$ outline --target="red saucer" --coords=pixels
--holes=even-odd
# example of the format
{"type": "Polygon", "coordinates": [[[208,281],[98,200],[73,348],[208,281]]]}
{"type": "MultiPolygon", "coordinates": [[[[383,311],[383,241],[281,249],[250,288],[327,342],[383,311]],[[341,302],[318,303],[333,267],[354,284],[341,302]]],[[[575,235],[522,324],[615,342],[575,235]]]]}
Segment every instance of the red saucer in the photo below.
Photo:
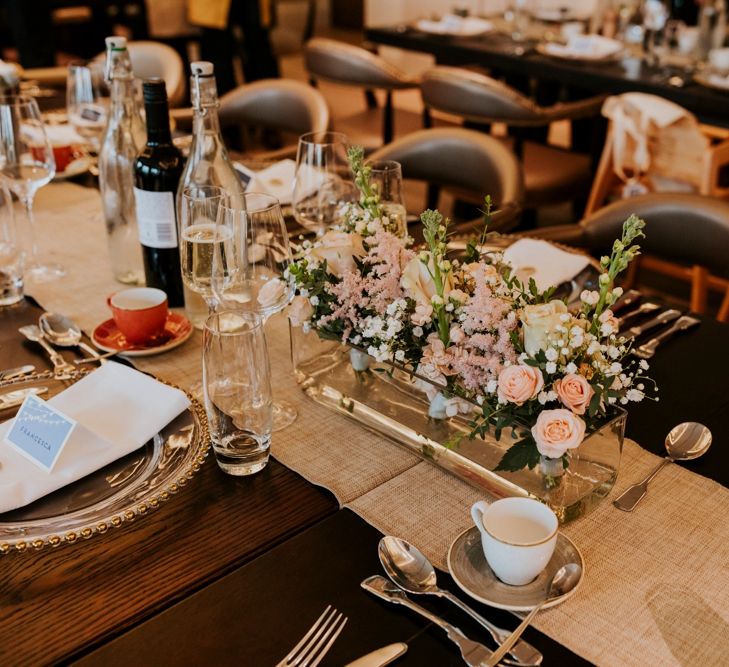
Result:
{"type": "Polygon", "coordinates": [[[145,344],[131,345],[116,325],[113,319],[107,320],[96,327],[92,334],[92,340],[100,349],[110,352],[118,351],[125,356],[149,356],[165,352],[175,348],[182,344],[191,336],[193,329],[191,322],[182,314],[170,312],[167,319],[163,332],[145,344]]]}

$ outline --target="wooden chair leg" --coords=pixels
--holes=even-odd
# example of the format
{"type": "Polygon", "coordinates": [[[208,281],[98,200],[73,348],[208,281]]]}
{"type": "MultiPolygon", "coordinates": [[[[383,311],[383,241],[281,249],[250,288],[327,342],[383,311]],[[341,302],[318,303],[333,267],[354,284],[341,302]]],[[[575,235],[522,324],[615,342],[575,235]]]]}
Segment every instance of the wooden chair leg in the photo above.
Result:
{"type": "Polygon", "coordinates": [[[690,307],[692,311],[699,314],[703,314],[706,312],[708,291],[708,270],[703,267],[697,265],[692,267],[691,296],[691,302],[690,307]]]}
{"type": "Polygon", "coordinates": [[[433,124],[432,114],[430,108],[424,105],[422,117],[423,127],[426,129],[432,128],[433,124]]]}
{"type": "Polygon", "coordinates": [[[721,305],[717,316],[717,320],[724,323],[729,323],[729,288],[727,288],[723,301],[721,305]]]}
{"type": "Polygon", "coordinates": [[[394,114],[393,103],[393,98],[392,91],[387,91],[385,105],[383,111],[383,142],[385,145],[391,143],[393,139],[394,114]]]}
{"type": "Polygon", "coordinates": [[[378,103],[377,98],[373,90],[367,89],[364,92],[366,104],[368,109],[374,109],[378,107],[378,103]]]}

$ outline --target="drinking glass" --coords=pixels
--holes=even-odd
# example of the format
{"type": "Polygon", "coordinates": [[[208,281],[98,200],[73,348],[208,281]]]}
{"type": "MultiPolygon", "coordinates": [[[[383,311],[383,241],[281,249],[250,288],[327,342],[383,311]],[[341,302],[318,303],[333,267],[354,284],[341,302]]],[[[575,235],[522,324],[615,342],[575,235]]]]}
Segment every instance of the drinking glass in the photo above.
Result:
{"type": "Polygon", "coordinates": [[[298,145],[296,171],[292,201],[295,220],[303,227],[315,232],[320,236],[324,234],[328,228],[340,219],[343,204],[356,200],[356,191],[347,157],[348,140],[345,134],[334,132],[320,132],[301,135],[298,145]]]}
{"type": "Polygon", "coordinates": [[[48,140],[36,101],[32,98],[24,96],[0,96],[0,179],[20,200],[24,206],[29,226],[31,241],[31,261],[25,277],[40,282],[46,282],[64,276],[66,271],[57,264],[41,264],[39,260],[33,214],[33,200],[38,189],[50,182],[55,174],[55,162],[52,149],[48,140]]]}
{"type": "Polygon", "coordinates": [[[371,186],[379,196],[379,201],[383,214],[390,217],[391,221],[396,221],[398,235],[404,237],[407,232],[407,213],[404,200],[402,184],[402,169],[399,162],[388,160],[369,162],[367,166],[371,167],[370,179],[371,186]]]}
{"type": "Polygon", "coordinates": [[[226,202],[226,191],[218,186],[207,185],[201,186],[194,185],[185,188],[182,193],[179,219],[181,243],[180,250],[183,283],[190,290],[203,297],[211,313],[215,307],[215,296],[212,290],[212,264],[215,243],[229,244],[233,236],[228,228],[217,230],[218,209],[226,202]]]}
{"type": "Polygon", "coordinates": [[[209,316],[203,329],[203,376],[204,398],[214,453],[219,466],[226,473],[239,476],[250,475],[263,469],[268,462],[272,424],[272,405],[269,361],[261,318],[256,313],[235,311],[222,311],[209,316]]]}
{"type": "Polygon", "coordinates": [[[97,162],[103,133],[106,127],[110,105],[110,91],[104,77],[104,71],[103,62],[73,63],[68,67],[67,82],[67,109],[69,121],[78,133],[86,140],[88,151],[94,161],[97,162]]]}
{"type": "MultiPolygon", "coordinates": [[[[221,310],[235,310],[253,312],[261,316],[264,322],[272,315],[279,312],[288,305],[293,297],[294,285],[287,270],[292,261],[292,254],[285,222],[278,200],[270,195],[257,193],[245,193],[241,199],[244,207],[221,205],[218,210],[218,222],[216,229],[222,240],[214,244],[212,286],[214,297],[221,310]]],[[[291,404],[276,401],[273,410],[273,431],[279,430],[291,424],[296,419],[296,410],[291,404]]]]}
{"type": "Polygon", "coordinates": [[[6,187],[2,186],[0,190],[0,306],[7,306],[20,302],[23,297],[23,254],[17,239],[15,226],[14,213],[11,196],[6,187]]]}

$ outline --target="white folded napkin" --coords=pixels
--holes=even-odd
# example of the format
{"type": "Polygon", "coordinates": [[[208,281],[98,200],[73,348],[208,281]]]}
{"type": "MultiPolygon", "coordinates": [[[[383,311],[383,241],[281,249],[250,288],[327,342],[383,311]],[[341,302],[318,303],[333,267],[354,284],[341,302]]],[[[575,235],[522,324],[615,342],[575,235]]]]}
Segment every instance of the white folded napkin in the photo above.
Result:
{"type": "Polygon", "coordinates": [[[26,505],[107,465],[139,448],[189,406],[189,401],[182,391],[168,386],[143,373],[114,362],[108,362],[50,400],[49,404],[75,420],[77,424],[52,471],[48,473],[25,458],[3,440],[13,420],[0,424],[0,513],[26,505]]]}
{"type": "Polygon", "coordinates": [[[489,32],[493,29],[493,25],[490,21],[477,17],[463,17],[451,14],[447,14],[437,21],[425,19],[417,20],[416,27],[421,31],[434,34],[462,36],[473,36],[489,32]]]}
{"type": "Polygon", "coordinates": [[[571,35],[567,44],[551,43],[546,44],[544,48],[548,54],[559,57],[572,58],[578,58],[588,60],[601,60],[612,56],[618,53],[624,48],[622,42],[594,34],[586,35],[571,35]]]}
{"type": "Polygon", "coordinates": [[[503,254],[504,260],[512,266],[516,274],[527,284],[530,277],[534,279],[539,290],[543,291],[553,286],[557,286],[572,279],[590,263],[590,259],[586,256],[561,250],[552,244],[545,241],[534,239],[520,239],[508,247],[503,254]]]}
{"type": "Polygon", "coordinates": [[[712,85],[724,89],[729,89],[729,75],[726,75],[714,72],[708,75],[708,82],[712,85]]]}
{"type": "Polygon", "coordinates": [[[276,197],[281,205],[286,205],[291,204],[292,200],[296,167],[295,161],[289,159],[285,159],[274,164],[267,168],[255,173],[247,188],[248,192],[261,192],[276,197]]]}

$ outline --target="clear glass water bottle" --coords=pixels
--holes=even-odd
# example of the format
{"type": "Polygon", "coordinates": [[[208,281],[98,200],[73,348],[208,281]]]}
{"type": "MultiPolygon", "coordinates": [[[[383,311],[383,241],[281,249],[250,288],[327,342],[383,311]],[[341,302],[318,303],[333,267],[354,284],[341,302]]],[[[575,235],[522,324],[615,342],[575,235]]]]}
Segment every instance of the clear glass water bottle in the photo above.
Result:
{"type": "MultiPolygon", "coordinates": [[[[243,187],[228,154],[222,137],[218,115],[219,102],[213,64],[206,61],[191,62],[191,73],[190,86],[193,111],[193,130],[189,156],[182,175],[177,195],[178,220],[181,220],[182,193],[187,189],[197,187],[218,186],[224,190],[230,205],[243,206],[243,187]]],[[[190,298],[187,315],[197,328],[201,328],[204,323],[202,298],[190,298]]],[[[185,234],[195,234],[194,229],[181,230],[182,243],[186,242],[185,234]]],[[[191,237],[189,241],[201,241],[191,237]]]]}
{"type": "Polygon", "coordinates": [[[107,37],[106,42],[106,77],[111,87],[111,105],[109,119],[101,147],[99,158],[99,181],[113,275],[118,281],[128,284],[144,284],[144,271],[135,211],[133,168],[135,158],[146,142],[146,130],[138,106],[130,57],[124,37],[107,37]]]}

